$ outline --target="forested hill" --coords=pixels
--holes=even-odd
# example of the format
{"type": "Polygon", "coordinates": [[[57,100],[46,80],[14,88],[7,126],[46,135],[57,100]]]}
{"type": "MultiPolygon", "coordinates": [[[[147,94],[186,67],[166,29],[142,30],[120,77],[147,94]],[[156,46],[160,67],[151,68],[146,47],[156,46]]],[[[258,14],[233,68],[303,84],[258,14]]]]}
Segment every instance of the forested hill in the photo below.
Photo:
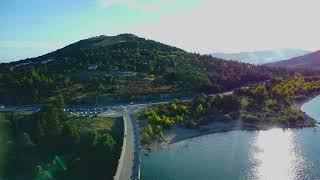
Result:
{"type": "Polygon", "coordinates": [[[130,100],[145,97],[154,97],[165,94],[178,95],[188,95],[201,92],[212,93],[231,89],[251,83],[263,81],[278,76],[289,76],[293,73],[286,70],[247,64],[231,61],[227,61],[209,56],[204,56],[187,52],[183,50],[150,40],[144,39],[131,34],[123,34],[116,36],[100,36],[82,40],[55,51],[39,57],[24,60],[0,65],[0,103],[45,103],[60,100],[74,103],[79,102],[86,102],[93,99],[101,102],[130,100]]]}
{"type": "Polygon", "coordinates": [[[15,65],[19,64],[28,63],[42,64],[46,63],[49,71],[64,72],[72,72],[77,71],[82,68],[85,68],[91,65],[98,65],[101,69],[106,68],[110,68],[110,66],[116,66],[123,70],[134,70],[143,71],[147,70],[152,71],[156,70],[154,66],[158,65],[151,62],[157,60],[154,58],[161,58],[168,55],[172,56],[184,52],[177,48],[153,41],[144,39],[131,34],[122,34],[117,36],[99,36],[79,41],[63,48],[36,58],[28,59],[14,63],[15,65]],[[64,67],[59,67],[60,65],[64,67]]]}

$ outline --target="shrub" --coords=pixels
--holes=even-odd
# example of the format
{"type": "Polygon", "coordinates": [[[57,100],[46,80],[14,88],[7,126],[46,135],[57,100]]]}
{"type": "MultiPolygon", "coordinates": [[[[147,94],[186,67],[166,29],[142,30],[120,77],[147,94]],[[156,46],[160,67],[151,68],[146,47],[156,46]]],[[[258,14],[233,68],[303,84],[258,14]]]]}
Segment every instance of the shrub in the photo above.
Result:
{"type": "Polygon", "coordinates": [[[186,127],[192,129],[194,129],[198,127],[199,126],[198,123],[197,123],[193,121],[189,121],[186,123],[186,127]]]}
{"type": "Polygon", "coordinates": [[[232,119],[231,115],[229,114],[224,114],[222,117],[222,121],[227,122],[231,121],[232,119]]]}
{"type": "Polygon", "coordinates": [[[268,99],[266,103],[266,105],[269,109],[270,108],[276,107],[277,103],[277,101],[272,99],[268,99]]]}
{"type": "Polygon", "coordinates": [[[259,118],[253,115],[242,115],[241,118],[244,122],[253,123],[260,121],[259,120],[259,118]]]}
{"type": "Polygon", "coordinates": [[[279,117],[273,119],[274,122],[283,123],[287,123],[289,119],[287,116],[283,116],[279,117]]]}
{"type": "Polygon", "coordinates": [[[141,141],[144,143],[148,142],[149,141],[151,137],[150,136],[147,132],[143,132],[141,141]]]}

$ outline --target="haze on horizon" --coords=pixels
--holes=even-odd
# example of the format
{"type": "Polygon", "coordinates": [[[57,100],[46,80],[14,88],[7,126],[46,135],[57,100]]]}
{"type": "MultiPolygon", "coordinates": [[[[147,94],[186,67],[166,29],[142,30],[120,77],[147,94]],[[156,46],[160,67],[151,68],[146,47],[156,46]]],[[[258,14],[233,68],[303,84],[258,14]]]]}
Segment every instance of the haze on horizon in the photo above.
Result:
{"type": "Polygon", "coordinates": [[[41,55],[57,49],[79,40],[99,35],[114,35],[122,33],[132,33],[139,36],[169,44],[193,52],[205,53],[222,52],[238,52],[285,48],[303,49],[311,51],[320,50],[320,26],[317,22],[320,15],[318,8],[320,4],[319,0],[244,0],[240,1],[230,0],[93,0],[63,1],[65,0],[49,1],[31,0],[27,1],[11,0],[2,0],[0,4],[0,18],[2,28],[0,32],[0,62],[7,62],[41,55]]]}

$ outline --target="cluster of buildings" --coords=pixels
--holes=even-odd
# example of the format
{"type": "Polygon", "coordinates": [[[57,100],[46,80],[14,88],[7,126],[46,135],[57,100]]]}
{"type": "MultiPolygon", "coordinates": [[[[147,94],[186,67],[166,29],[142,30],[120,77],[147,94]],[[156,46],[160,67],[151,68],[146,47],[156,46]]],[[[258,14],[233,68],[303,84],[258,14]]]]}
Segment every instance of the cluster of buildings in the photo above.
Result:
{"type": "MultiPolygon", "coordinates": [[[[97,64],[93,64],[87,67],[87,69],[91,71],[97,70],[99,66],[97,64]]],[[[110,71],[119,71],[119,67],[117,66],[109,66],[108,69],[110,71]]]]}
{"type": "Polygon", "coordinates": [[[15,67],[27,66],[28,65],[37,64],[41,63],[39,64],[46,64],[55,60],[54,58],[49,58],[40,62],[26,61],[25,63],[25,61],[21,63],[15,65],[15,67]]]}

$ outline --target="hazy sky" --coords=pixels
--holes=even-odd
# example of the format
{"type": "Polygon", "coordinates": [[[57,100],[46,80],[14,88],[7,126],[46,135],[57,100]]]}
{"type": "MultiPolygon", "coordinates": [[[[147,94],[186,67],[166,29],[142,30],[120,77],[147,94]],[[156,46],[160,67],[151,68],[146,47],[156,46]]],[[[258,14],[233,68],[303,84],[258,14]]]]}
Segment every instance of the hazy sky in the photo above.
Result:
{"type": "Polygon", "coordinates": [[[37,56],[51,51],[81,39],[97,35],[115,35],[121,33],[132,33],[182,48],[189,51],[204,53],[219,52],[233,52],[285,48],[298,48],[308,50],[320,50],[320,26],[319,22],[320,13],[318,9],[320,5],[320,0],[57,0],[53,1],[35,0],[24,1],[20,0],[0,0],[0,21],[1,25],[0,36],[0,62],[16,60],[23,58],[37,56]]]}

